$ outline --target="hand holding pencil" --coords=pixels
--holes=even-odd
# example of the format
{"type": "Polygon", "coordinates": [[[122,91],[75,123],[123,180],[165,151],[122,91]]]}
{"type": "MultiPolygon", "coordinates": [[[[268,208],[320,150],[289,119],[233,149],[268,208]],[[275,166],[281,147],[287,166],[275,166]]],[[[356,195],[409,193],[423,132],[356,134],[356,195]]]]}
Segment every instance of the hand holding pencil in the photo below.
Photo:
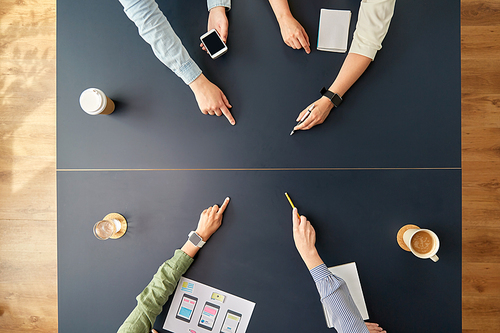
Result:
{"type": "Polygon", "coordinates": [[[316,238],[316,234],[314,228],[305,216],[300,216],[297,209],[294,205],[289,196],[288,193],[284,193],[293,209],[292,217],[293,225],[293,236],[296,247],[303,260],[308,268],[311,269],[323,263],[323,262],[318,253],[315,246],[316,238]]]}
{"type": "MultiPolygon", "coordinates": [[[[290,198],[287,192],[285,192],[285,196],[286,196],[292,208],[292,209],[296,209],[296,208],[290,198]]],[[[300,220],[300,216],[297,211],[297,215],[299,218],[300,220]]]]}

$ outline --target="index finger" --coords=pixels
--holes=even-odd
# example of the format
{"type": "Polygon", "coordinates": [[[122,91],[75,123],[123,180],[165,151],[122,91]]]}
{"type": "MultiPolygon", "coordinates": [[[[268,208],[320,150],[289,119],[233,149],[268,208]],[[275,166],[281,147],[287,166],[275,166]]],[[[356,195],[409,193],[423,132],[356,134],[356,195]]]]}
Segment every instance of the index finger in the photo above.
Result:
{"type": "Polygon", "coordinates": [[[307,127],[315,121],[315,120],[311,112],[311,115],[307,118],[306,119],[303,123],[299,125],[294,128],[296,130],[302,130],[307,128],[305,127],[307,127]]]}
{"type": "Polygon", "coordinates": [[[305,109],[299,113],[298,117],[296,118],[296,122],[299,122],[302,118],[308,111],[307,112],[307,108],[305,109]]]}
{"type": "Polygon", "coordinates": [[[226,208],[227,207],[230,200],[229,196],[228,198],[227,196],[223,203],[219,209],[218,213],[221,214],[223,214],[226,208]]]}
{"type": "Polygon", "coordinates": [[[228,108],[225,106],[224,106],[220,108],[220,109],[224,115],[231,124],[231,125],[235,125],[235,120],[232,115],[228,108]]]}
{"type": "Polygon", "coordinates": [[[307,53],[309,54],[310,52],[310,47],[307,34],[306,34],[304,30],[301,35],[298,36],[298,39],[300,43],[306,52],[307,53]]]}
{"type": "Polygon", "coordinates": [[[298,227],[300,223],[300,218],[298,213],[298,209],[297,208],[293,208],[292,213],[292,219],[293,227],[294,229],[298,228],[298,227]]]}

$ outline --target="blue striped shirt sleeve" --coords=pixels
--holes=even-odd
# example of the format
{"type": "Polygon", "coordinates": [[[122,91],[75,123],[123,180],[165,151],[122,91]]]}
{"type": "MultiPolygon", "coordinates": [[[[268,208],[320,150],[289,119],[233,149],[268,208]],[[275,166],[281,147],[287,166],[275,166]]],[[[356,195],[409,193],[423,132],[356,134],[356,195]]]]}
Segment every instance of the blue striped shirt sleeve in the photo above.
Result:
{"type": "Polygon", "coordinates": [[[315,282],[326,315],[338,333],[369,333],[360,313],[356,306],[344,281],[340,278],[332,274],[327,268],[324,263],[309,270],[315,282]]]}

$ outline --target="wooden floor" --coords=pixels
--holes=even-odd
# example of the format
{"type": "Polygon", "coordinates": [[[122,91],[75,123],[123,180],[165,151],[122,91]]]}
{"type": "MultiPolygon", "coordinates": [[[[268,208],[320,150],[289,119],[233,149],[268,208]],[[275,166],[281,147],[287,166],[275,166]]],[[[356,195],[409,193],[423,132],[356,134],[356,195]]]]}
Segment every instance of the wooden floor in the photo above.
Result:
{"type": "MultiPolygon", "coordinates": [[[[2,0],[0,4],[0,204],[0,332],[57,332],[56,200],[55,78],[56,52],[55,39],[56,7],[55,0],[2,0]]],[[[500,325],[500,193],[500,0],[462,0],[462,118],[463,204],[463,332],[498,332],[500,325]]]]}

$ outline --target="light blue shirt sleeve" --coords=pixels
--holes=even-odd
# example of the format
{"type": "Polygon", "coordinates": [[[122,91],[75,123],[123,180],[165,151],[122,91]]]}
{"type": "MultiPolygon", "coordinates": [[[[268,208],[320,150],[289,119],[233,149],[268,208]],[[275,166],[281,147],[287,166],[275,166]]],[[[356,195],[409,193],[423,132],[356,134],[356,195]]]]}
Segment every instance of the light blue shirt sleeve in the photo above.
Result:
{"type": "Polygon", "coordinates": [[[331,323],[338,333],[369,333],[366,325],[363,320],[361,315],[351,296],[346,284],[342,279],[332,274],[327,268],[324,263],[309,270],[316,284],[325,313],[331,323]]]}
{"type": "Polygon", "coordinates": [[[123,7],[126,14],[135,24],[138,28],[140,36],[151,46],[156,57],[187,84],[189,84],[197,78],[203,72],[191,58],[165,16],[158,7],[157,3],[153,0],[119,0],[123,7]]]}
{"type": "Polygon", "coordinates": [[[226,7],[226,10],[230,10],[231,8],[231,0],[207,0],[207,3],[208,11],[215,7],[220,6],[226,7]]]}

